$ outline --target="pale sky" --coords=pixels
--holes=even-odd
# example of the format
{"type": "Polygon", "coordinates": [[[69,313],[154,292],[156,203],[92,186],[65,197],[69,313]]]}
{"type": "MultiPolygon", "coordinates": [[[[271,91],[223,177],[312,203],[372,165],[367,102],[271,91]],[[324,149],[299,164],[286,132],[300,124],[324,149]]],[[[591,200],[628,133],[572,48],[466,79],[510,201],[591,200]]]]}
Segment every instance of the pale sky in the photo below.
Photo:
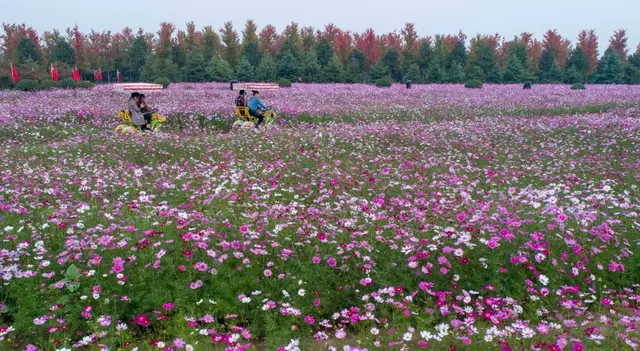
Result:
{"type": "Polygon", "coordinates": [[[119,31],[126,26],[157,32],[160,22],[168,21],[183,29],[187,21],[194,21],[199,29],[208,24],[219,29],[225,21],[232,21],[239,33],[248,18],[254,19],[260,28],[267,24],[272,24],[281,32],[288,23],[295,21],[301,25],[320,28],[331,22],[342,29],[360,32],[370,27],[380,34],[401,29],[406,22],[414,22],[419,35],[453,34],[461,30],[470,37],[478,33],[486,34],[497,33],[508,39],[524,31],[532,32],[539,40],[547,29],[556,29],[573,43],[580,29],[595,29],[600,38],[600,53],[604,51],[614,30],[621,28],[627,29],[629,40],[628,45],[632,52],[640,42],[640,0],[467,0],[323,0],[317,1],[269,0],[240,2],[236,0],[82,0],[0,0],[0,22],[11,23],[26,23],[40,32],[56,28],[62,30],[77,24],[84,33],[91,29],[119,31]]]}

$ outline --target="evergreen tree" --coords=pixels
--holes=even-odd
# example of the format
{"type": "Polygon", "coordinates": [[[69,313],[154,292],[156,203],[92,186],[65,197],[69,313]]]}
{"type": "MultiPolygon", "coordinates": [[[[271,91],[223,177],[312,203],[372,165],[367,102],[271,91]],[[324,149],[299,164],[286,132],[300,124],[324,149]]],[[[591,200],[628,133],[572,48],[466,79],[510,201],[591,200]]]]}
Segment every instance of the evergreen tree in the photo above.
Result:
{"type": "Polygon", "coordinates": [[[211,26],[206,26],[203,31],[202,40],[202,45],[203,57],[206,62],[210,62],[213,57],[219,54],[221,45],[220,38],[217,33],[213,30],[211,26]]]}
{"type": "Polygon", "coordinates": [[[517,83],[525,81],[527,78],[527,74],[525,66],[523,64],[521,59],[518,54],[512,51],[506,61],[505,66],[504,81],[510,83],[517,83]]]}
{"type": "Polygon", "coordinates": [[[185,65],[182,69],[182,79],[186,82],[204,82],[210,79],[209,75],[207,72],[207,66],[202,55],[199,54],[195,51],[193,51],[186,61],[185,65]]]}
{"type": "Polygon", "coordinates": [[[540,83],[555,83],[561,81],[561,75],[557,65],[555,61],[555,55],[551,49],[546,48],[542,50],[542,55],[540,59],[538,72],[537,76],[540,83]]]}
{"type": "Polygon", "coordinates": [[[254,80],[255,74],[254,69],[252,65],[246,57],[243,57],[240,62],[236,69],[235,76],[236,79],[243,82],[250,82],[254,80]]]}
{"type": "Polygon", "coordinates": [[[623,79],[623,67],[617,52],[613,48],[609,47],[605,52],[603,56],[599,61],[595,75],[595,82],[598,83],[604,84],[621,83],[623,79]]]}
{"type": "Polygon", "coordinates": [[[171,58],[174,63],[180,67],[184,67],[187,58],[185,50],[177,43],[173,43],[171,47],[171,58]]]}
{"type": "Polygon", "coordinates": [[[501,78],[500,75],[500,71],[496,61],[495,52],[486,44],[484,40],[478,40],[474,54],[469,61],[469,67],[471,70],[471,75],[480,80],[495,83],[500,82],[501,78]],[[478,78],[479,73],[475,71],[479,68],[482,72],[482,79],[478,78]]]}
{"type": "Polygon", "coordinates": [[[462,67],[466,67],[467,61],[467,53],[464,41],[460,40],[456,42],[453,51],[448,55],[447,68],[448,70],[456,66],[462,67]]]}
{"type": "Polygon", "coordinates": [[[435,54],[430,41],[424,41],[420,47],[420,52],[418,60],[418,64],[420,69],[424,72],[428,72],[433,63],[435,54]]]}
{"type": "Polygon", "coordinates": [[[400,59],[398,51],[392,48],[387,51],[381,59],[388,71],[394,81],[401,81],[402,79],[400,69],[400,59]]]}
{"type": "Polygon", "coordinates": [[[237,66],[239,62],[240,58],[240,46],[238,33],[234,30],[231,22],[226,22],[223,28],[220,29],[221,36],[221,40],[224,45],[223,50],[223,58],[229,63],[232,68],[237,66]]]}
{"type": "Polygon", "coordinates": [[[160,77],[165,77],[171,81],[176,82],[180,80],[180,74],[179,67],[169,58],[164,59],[160,57],[150,55],[142,69],[141,79],[145,81],[151,82],[160,77]]]}
{"type": "Polygon", "coordinates": [[[628,57],[628,63],[629,63],[637,68],[639,68],[640,70],[640,50],[636,52],[628,57]]]}
{"type": "Polygon", "coordinates": [[[446,80],[447,82],[456,83],[460,83],[465,81],[466,76],[463,67],[461,63],[456,61],[453,61],[452,66],[447,69],[446,74],[446,80]]]}
{"type": "Polygon", "coordinates": [[[231,80],[233,72],[231,65],[224,59],[216,56],[213,56],[207,68],[207,72],[210,79],[216,82],[227,82],[231,80]]]}
{"type": "Polygon", "coordinates": [[[581,83],[584,81],[584,77],[583,73],[579,72],[576,66],[569,66],[563,73],[563,81],[566,83],[570,84],[581,83]]]}
{"type": "Polygon", "coordinates": [[[345,72],[345,82],[350,83],[361,83],[366,81],[366,74],[365,70],[366,58],[362,52],[356,48],[353,51],[350,56],[349,64],[347,66],[345,72]]]}
{"type": "Polygon", "coordinates": [[[334,55],[333,49],[331,41],[328,38],[324,37],[319,40],[316,48],[316,52],[318,59],[318,63],[323,66],[326,66],[334,55]]]}
{"type": "Polygon", "coordinates": [[[433,54],[433,59],[430,64],[428,68],[427,75],[427,81],[430,83],[439,83],[444,82],[445,78],[445,72],[442,67],[440,60],[437,55],[433,54]]]}
{"type": "MultiPolygon", "coordinates": [[[[57,38],[54,45],[50,60],[52,62],[60,62],[65,64],[71,66],[75,64],[75,56],[74,51],[71,45],[67,41],[62,38],[57,38]]],[[[137,68],[138,70],[144,63],[144,59],[137,68]]]]}
{"type": "Polygon", "coordinates": [[[637,67],[629,63],[625,63],[622,68],[623,74],[622,73],[623,77],[622,80],[624,84],[640,84],[640,68],[637,67]]]}
{"type": "Polygon", "coordinates": [[[370,73],[371,79],[374,82],[380,79],[380,78],[389,77],[390,74],[389,69],[387,65],[381,57],[378,62],[373,68],[370,73]]]}
{"type": "Polygon", "coordinates": [[[323,81],[326,82],[339,83],[344,82],[344,68],[338,57],[334,55],[331,58],[329,62],[323,69],[323,81]]]}
{"type": "Polygon", "coordinates": [[[298,61],[294,55],[291,51],[287,51],[280,55],[278,62],[278,77],[283,78],[293,81],[297,80],[299,77],[299,71],[300,69],[298,61]]]}
{"type": "Polygon", "coordinates": [[[311,50],[305,54],[302,59],[301,64],[301,74],[304,82],[315,82],[319,80],[320,76],[321,66],[319,65],[317,56],[315,50],[311,50]]]}
{"type": "Polygon", "coordinates": [[[256,74],[257,78],[261,81],[270,82],[275,82],[277,79],[278,67],[277,63],[272,56],[267,55],[263,56],[257,68],[256,74]]]}
{"type": "Polygon", "coordinates": [[[243,50],[243,57],[247,59],[250,64],[255,67],[259,64],[261,56],[259,50],[259,45],[257,41],[250,41],[245,44],[243,50]]]}
{"type": "Polygon", "coordinates": [[[18,63],[38,62],[40,58],[40,54],[38,48],[35,44],[31,39],[27,37],[23,37],[18,43],[16,48],[18,63]]]}
{"type": "Polygon", "coordinates": [[[588,66],[588,59],[582,47],[578,45],[571,53],[569,58],[567,62],[567,70],[573,68],[571,74],[565,73],[566,80],[576,80],[574,79],[569,79],[570,75],[575,76],[572,78],[579,78],[575,75],[574,71],[580,75],[581,75],[580,79],[573,83],[582,82],[588,74],[589,67],[588,66]]]}
{"type": "Polygon", "coordinates": [[[411,80],[411,81],[416,83],[420,83],[423,81],[422,76],[422,74],[419,66],[415,63],[413,63],[408,66],[405,73],[405,80],[411,80]]]}
{"type": "Polygon", "coordinates": [[[136,72],[140,70],[145,64],[149,55],[149,49],[144,37],[138,36],[132,43],[127,52],[128,64],[129,70],[136,72]]]}

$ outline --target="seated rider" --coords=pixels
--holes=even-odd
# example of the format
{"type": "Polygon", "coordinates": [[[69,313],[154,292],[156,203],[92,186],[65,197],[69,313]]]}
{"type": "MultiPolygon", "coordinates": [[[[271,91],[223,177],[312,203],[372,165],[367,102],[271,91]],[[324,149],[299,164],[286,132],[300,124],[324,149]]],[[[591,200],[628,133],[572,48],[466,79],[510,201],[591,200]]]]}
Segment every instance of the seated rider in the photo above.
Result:
{"type": "Polygon", "coordinates": [[[256,90],[252,91],[253,96],[250,100],[248,105],[249,109],[250,115],[256,117],[258,120],[255,126],[256,129],[259,129],[260,124],[262,124],[264,120],[264,115],[263,111],[271,107],[266,106],[261,102],[260,97],[260,93],[256,90]]]}
{"type": "Polygon", "coordinates": [[[137,92],[133,92],[128,102],[128,107],[131,119],[132,124],[144,130],[146,125],[145,126],[145,122],[140,106],[140,94],[137,92]]]}
{"type": "Polygon", "coordinates": [[[247,107],[246,94],[244,89],[243,89],[239,91],[239,95],[236,98],[236,107],[247,107]]]}
{"type": "Polygon", "coordinates": [[[146,103],[145,96],[144,94],[140,94],[139,97],[139,104],[140,108],[145,120],[145,124],[143,128],[144,129],[149,129],[148,127],[151,123],[154,111],[150,109],[146,103]]]}

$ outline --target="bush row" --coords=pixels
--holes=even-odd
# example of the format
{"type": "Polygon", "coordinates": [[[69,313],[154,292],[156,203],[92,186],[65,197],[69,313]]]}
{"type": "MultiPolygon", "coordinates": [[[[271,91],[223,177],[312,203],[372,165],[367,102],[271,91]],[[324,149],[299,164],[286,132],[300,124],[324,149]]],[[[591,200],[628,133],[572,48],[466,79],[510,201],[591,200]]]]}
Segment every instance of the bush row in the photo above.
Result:
{"type": "Polygon", "coordinates": [[[46,90],[58,88],[69,89],[74,88],[87,89],[92,88],[96,85],[94,83],[86,81],[76,82],[71,79],[64,79],[57,82],[49,79],[38,82],[38,81],[30,79],[21,79],[15,86],[15,90],[27,91],[31,91],[46,90]]]}

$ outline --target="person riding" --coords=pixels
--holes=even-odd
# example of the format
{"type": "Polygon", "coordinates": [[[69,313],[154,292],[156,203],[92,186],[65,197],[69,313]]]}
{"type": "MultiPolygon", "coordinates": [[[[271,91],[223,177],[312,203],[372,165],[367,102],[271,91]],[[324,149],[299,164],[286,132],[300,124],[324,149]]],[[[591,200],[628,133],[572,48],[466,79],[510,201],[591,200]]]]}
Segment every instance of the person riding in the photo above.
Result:
{"type": "Polygon", "coordinates": [[[247,107],[246,94],[245,90],[243,89],[241,90],[240,90],[238,95],[236,98],[236,107],[247,107]]]}
{"type": "Polygon", "coordinates": [[[150,109],[146,103],[146,97],[144,94],[140,94],[139,97],[139,105],[145,121],[145,124],[142,129],[148,130],[152,120],[154,111],[150,109]]]}
{"type": "Polygon", "coordinates": [[[259,126],[263,123],[264,119],[264,115],[263,111],[268,109],[271,107],[266,106],[261,102],[260,97],[260,93],[256,90],[252,91],[253,96],[250,100],[248,105],[249,111],[251,116],[256,117],[258,120],[254,127],[259,130],[259,126]]]}
{"type": "Polygon", "coordinates": [[[128,107],[131,119],[132,124],[144,130],[145,130],[146,126],[145,120],[142,111],[140,107],[140,94],[137,92],[133,92],[130,97],[128,103],[128,107]]]}

